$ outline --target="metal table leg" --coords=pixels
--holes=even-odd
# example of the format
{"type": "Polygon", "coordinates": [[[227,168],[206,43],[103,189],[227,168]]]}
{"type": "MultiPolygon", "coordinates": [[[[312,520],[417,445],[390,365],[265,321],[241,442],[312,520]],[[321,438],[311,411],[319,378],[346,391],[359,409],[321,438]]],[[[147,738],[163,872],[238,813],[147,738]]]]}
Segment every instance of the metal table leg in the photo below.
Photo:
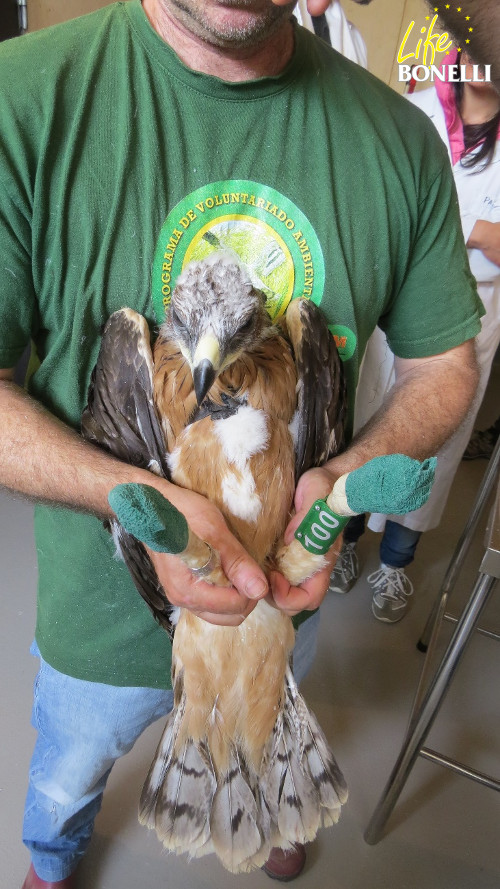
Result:
{"type": "Polygon", "coordinates": [[[488,464],[480,486],[469,518],[458,542],[423,632],[417,645],[419,650],[427,652],[410,713],[407,732],[411,732],[415,721],[415,716],[421,706],[430,678],[432,665],[442,623],[445,618],[449,598],[454,588],[469,549],[480,519],[494,486],[500,467],[500,437],[488,464]]]}
{"type": "MultiPolygon", "coordinates": [[[[365,833],[367,843],[375,844],[380,837],[384,827],[393,810],[417,757],[421,755],[495,789],[500,789],[500,783],[492,777],[474,771],[448,757],[423,747],[424,742],[431,727],[457,667],[476,626],[483,608],[500,576],[500,489],[499,485],[487,536],[486,548],[481,564],[478,578],[446,650],[423,698],[422,703],[415,707],[403,745],[393,770],[365,833]]],[[[498,447],[495,454],[500,452],[498,447]]]]}
{"type": "Polygon", "coordinates": [[[498,578],[480,573],[468,604],[463,613],[423,703],[414,721],[413,726],[406,739],[390,777],[364,835],[367,843],[374,844],[379,840],[385,825],[393,810],[437,713],[482,610],[498,578]]]}
{"type": "Polygon", "coordinates": [[[488,464],[467,523],[458,542],[432,610],[418,644],[419,650],[426,651],[430,644],[431,635],[434,627],[440,624],[445,611],[447,598],[452,591],[458,578],[478,524],[494,485],[500,466],[500,438],[499,438],[488,464]]]}

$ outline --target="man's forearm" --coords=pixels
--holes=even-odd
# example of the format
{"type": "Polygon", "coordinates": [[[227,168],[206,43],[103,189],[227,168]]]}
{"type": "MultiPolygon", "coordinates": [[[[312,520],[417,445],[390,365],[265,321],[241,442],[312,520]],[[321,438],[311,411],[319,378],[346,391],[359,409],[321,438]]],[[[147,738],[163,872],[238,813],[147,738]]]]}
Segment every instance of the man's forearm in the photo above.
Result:
{"type": "Polygon", "coordinates": [[[200,581],[175,557],[161,553],[151,554],[156,572],[172,604],[188,608],[213,623],[238,625],[255,606],[257,600],[268,593],[268,583],[263,572],[229,531],[218,509],[203,497],[144,470],[120,461],[84,441],[77,433],[54,417],[16,385],[2,378],[0,382],[0,484],[32,499],[56,504],[91,513],[102,518],[113,515],[108,503],[108,494],[115,485],[130,482],[152,484],[185,515],[191,529],[210,544],[220,555],[223,570],[233,587],[221,587],[200,581]]]}
{"type": "Polygon", "coordinates": [[[394,453],[403,453],[420,461],[435,454],[458,427],[466,415],[477,387],[478,375],[473,340],[444,355],[414,362],[396,360],[397,374],[396,382],[381,408],[356,436],[346,451],[327,465],[334,472],[335,478],[358,467],[373,457],[394,453]]]}
{"type": "Polygon", "coordinates": [[[492,262],[500,267],[500,222],[492,222],[482,219],[478,219],[474,226],[467,242],[467,247],[481,250],[486,257],[492,262]]]}
{"type": "Polygon", "coordinates": [[[133,481],[147,482],[152,474],[120,461],[84,441],[76,432],[55,418],[14,383],[2,379],[0,383],[0,414],[2,418],[0,437],[0,484],[32,499],[59,504],[104,517],[111,513],[107,498],[110,489],[116,484],[133,481]]]}

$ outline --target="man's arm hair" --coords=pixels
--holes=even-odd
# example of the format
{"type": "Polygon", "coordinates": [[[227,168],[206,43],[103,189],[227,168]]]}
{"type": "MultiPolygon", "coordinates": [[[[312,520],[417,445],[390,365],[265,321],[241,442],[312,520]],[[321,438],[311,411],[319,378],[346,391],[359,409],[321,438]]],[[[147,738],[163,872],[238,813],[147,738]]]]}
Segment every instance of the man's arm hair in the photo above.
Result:
{"type": "Polygon", "coordinates": [[[351,471],[373,457],[395,452],[403,453],[421,461],[435,454],[459,426],[470,408],[478,383],[478,374],[474,340],[470,340],[442,354],[418,359],[407,359],[395,358],[396,381],[381,407],[368,423],[359,431],[347,449],[328,464],[338,474],[351,471]]]}
{"type": "MultiPolygon", "coordinates": [[[[439,8],[439,17],[443,26],[461,47],[466,50],[478,64],[492,64],[492,80],[500,93],[500,5],[499,0],[468,0],[467,9],[470,20],[466,21],[463,6],[460,13],[456,4],[449,4],[449,8],[439,8]],[[464,43],[467,39],[471,40],[468,44],[464,43]]],[[[429,5],[433,10],[435,4],[428,1],[429,5]]]]}
{"type": "Polygon", "coordinates": [[[102,517],[113,516],[107,496],[114,485],[131,482],[154,486],[185,515],[193,531],[209,543],[220,554],[223,570],[236,589],[211,585],[199,580],[176,557],[160,553],[150,553],[159,579],[166,591],[171,604],[186,607],[213,623],[239,624],[269,588],[264,573],[229,531],[219,510],[202,496],[182,488],[148,471],[120,461],[104,451],[88,443],[74,430],[60,421],[12,381],[13,369],[0,369],[0,485],[36,501],[67,507],[102,517]]]}

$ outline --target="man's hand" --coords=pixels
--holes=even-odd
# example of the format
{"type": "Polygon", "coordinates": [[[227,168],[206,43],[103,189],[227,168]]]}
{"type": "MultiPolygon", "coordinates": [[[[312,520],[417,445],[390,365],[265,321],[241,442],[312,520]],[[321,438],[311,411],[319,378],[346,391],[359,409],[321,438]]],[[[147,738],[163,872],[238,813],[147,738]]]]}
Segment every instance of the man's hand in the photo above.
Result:
{"type": "Polygon", "coordinates": [[[257,600],[267,594],[269,586],[264,573],[229,531],[219,510],[200,495],[178,487],[144,470],[117,460],[105,452],[85,442],[78,434],[51,415],[11,381],[13,370],[2,370],[0,374],[0,412],[2,416],[0,443],[0,483],[31,498],[66,506],[105,518],[111,515],[108,499],[109,491],[117,485],[130,482],[153,485],[183,513],[193,531],[220,553],[223,571],[234,587],[220,588],[194,579],[192,573],[175,557],[156,553],[151,556],[159,578],[173,604],[184,605],[215,623],[239,624],[255,606],[257,600]]]}
{"type": "Polygon", "coordinates": [[[268,593],[269,585],[263,572],[229,530],[219,510],[211,503],[199,494],[169,485],[166,491],[160,482],[157,486],[185,516],[192,531],[209,544],[220,556],[222,568],[231,585],[220,587],[196,578],[190,570],[178,557],[159,553],[148,550],[157,574],[170,602],[174,605],[186,608],[210,623],[229,626],[237,626],[251,613],[258,601],[268,593]]]}
{"type": "Polygon", "coordinates": [[[299,587],[292,586],[283,575],[276,571],[271,572],[271,594],[269,602],[292,617],[304,610],[314,610],[320,606],[327,592],[331,573],[335,565],[340,550],[342,539],[340,535],[325,557],[328,561],[327,567],[318,572],[299,587]]]}
{"type": "Polygon", "coordinates": [[[500,267],[500,222],[495,223],[484,220],[478,220],[475,224],[467,243],[467,247],[481,250],[487,259],[500,267]]]}
{"type": "MultiPolygon", "coordinates": [[[[401,452],[421,461],[436,452],[452,433],[465,415],[473,397],[477,383],[478,375],[473,341],[468,341],[444,353],[419,359],[395,359],[396,383],[380,410],[352,441],[348,448],[321,468],[308,471],[299,480],[295,497],[296,514],[285,531],[285,543],[290,543],[296,528],[314,501],[328,496],[339,476],[354,470],[374,457],[401,452]]],[[[328,554],[329,566],[298,588],[291,587],[280,574],[271,576],[272,593],[275,605],[290,614],[318,607],[325,594],[329,576],[342,541],[340,536],[328,554]]]]}
{"type": "MultiPolygon", "coordinates": [[[[292,616],[304,610],[315,610],[321,603],[328,588],[330,576],[336,561],[341,544],[341,537],[339,537],[329,551],[326,557],[328,561],[327,567],[306,581],[299,587],[292,586],[283,575],[276,571],[271,573],[272,604],[292,616]]],[[[325,467],[308,470],[299,480],[295,495],[295,507],[296,513],[285,531],[284,541],[287,545],[293,540],[294,532],[314,502],[319,499],[326,498],[331,491],[336,480],[337,476],[325,467]]]]}
{"type": "Polygon", "coordinates": [[[295,514],[285,531],[284,538],[285,544],[289,544],[293,539],[295,531],[308,512],[310,508],[316,500],[325,498],[330,494],[338,476],[325,466],[318,468],[310,469],[301,476],[297,485],[294,501],[295,514]]]}
{"type": "MultiPolygon", "coordinates": [[[[147,550],[151,559],[159,579],[171,604],[190,610],[199,617],[210,623],[223,626],[239,626],[256,606],[258,599],[250,599],[232,586],[224,587],[216,586],[196,578],[191,571],[178,557],[147,550]]],[[[226,572],[230,563],[225,559],[223,563],[226,572]]],[[[239,557],[241,566],[244,557],[239,557]]]]}

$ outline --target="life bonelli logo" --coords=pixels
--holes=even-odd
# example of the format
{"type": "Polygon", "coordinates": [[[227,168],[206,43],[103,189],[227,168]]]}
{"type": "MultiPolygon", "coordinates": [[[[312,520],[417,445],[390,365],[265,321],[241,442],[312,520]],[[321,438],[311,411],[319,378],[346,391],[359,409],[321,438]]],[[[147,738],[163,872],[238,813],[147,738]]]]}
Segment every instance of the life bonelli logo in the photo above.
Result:
{"type": "MultiPolygon", "coordinates": [[[[452,54],[456,53],[449,33],[436,30],[439,26],[439,10],[450,9],[451,4],[444,4],[433,8],[434,15],[430,14],[425,17],[425,23],[418,28],[416,21],[411,21],[400,44],[397,57],[399,82],[433,82],[437,80],[445,82],[491,82],[491,65],[467,64],[457,64],[452,61],[452,54]],[[414,48],[413,47],[415,38],[420,32],[420,36],[414,48]]],[[[474,24],[466,5],[458,5],[455,10],[464,16],[468,36],[465,40],[463,46],[458,47],[459,52],[466,54],[474,31],[474,24]]]]}

